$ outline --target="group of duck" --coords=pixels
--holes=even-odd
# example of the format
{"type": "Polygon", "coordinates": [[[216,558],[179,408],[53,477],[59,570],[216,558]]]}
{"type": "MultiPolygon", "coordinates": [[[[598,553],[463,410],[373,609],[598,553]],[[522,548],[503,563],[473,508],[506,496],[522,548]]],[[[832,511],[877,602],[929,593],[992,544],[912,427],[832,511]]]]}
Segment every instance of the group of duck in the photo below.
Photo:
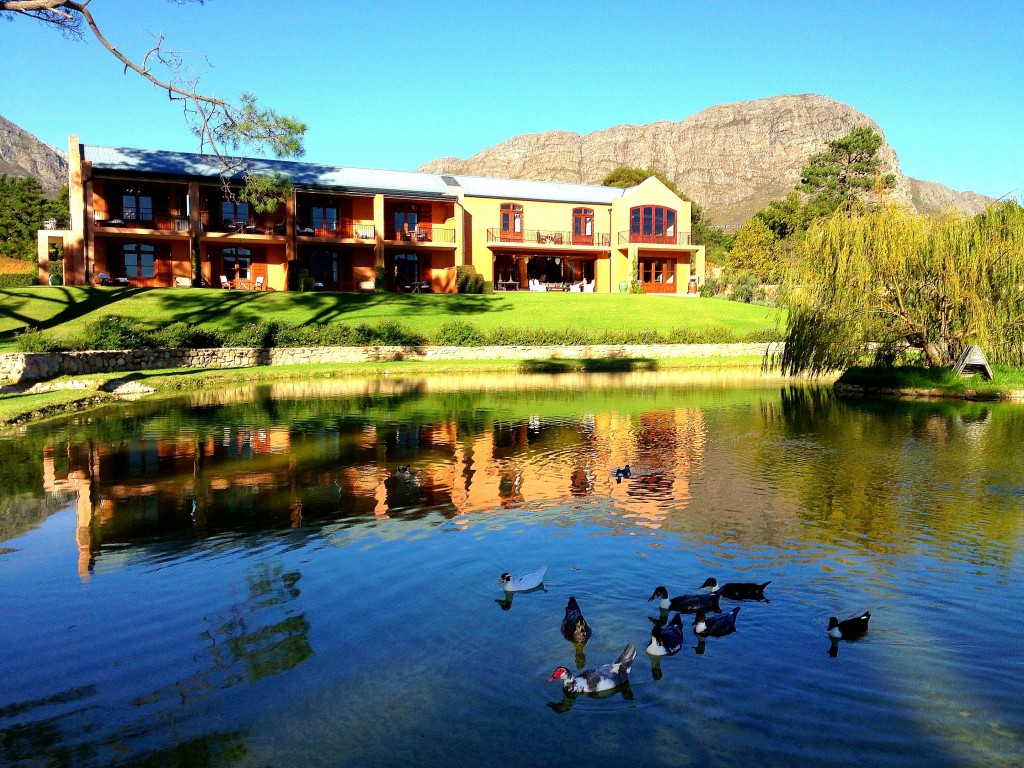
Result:
{"type": "MultiPolygon", "coordinates": [[[[653,657],[672,656],[684,647],[685,633],[682,614],[693,614],[692,629],[701,645],[707,637],[721,637],[735,632],[740,605],[722,612],[719,602],[721,598],[737,601],[751,600],[765,601],[764,590],[772,582],[756,583],[731,582],[719,584],[715,578],[708,578],[697,593],[670,597],[665,586],[657,586],[647,602],[658,600],[662,621],[655,621],[646,651],[653,657]],[[668,615],[673,612],[675,616],[667,621],[668,615]]],[[[627,685],[632,664],[636,654],[636,647],[630,642],[612,663],[586,669],[575,674],[566,667],[558,666],[546,682],[561,681],[564,692],[571,695],[609,692],[627,685]]],[[[577,647],[577,659],[592,635],[592,629],[574,596],[569,596],[560,628],[561,634],[577,647]]],[[[855,639],[867,631],[870,612],[866,611],[842,621],[831,617],[826,631],[833,644],[829,654],[835,656],[839,639],[855,639]]],[[[498,581],[510,599],[512,593],[533,591],[542,587],[548,566],[544,566],[533,572],[516,578],[504,572],[498,581]]]]}

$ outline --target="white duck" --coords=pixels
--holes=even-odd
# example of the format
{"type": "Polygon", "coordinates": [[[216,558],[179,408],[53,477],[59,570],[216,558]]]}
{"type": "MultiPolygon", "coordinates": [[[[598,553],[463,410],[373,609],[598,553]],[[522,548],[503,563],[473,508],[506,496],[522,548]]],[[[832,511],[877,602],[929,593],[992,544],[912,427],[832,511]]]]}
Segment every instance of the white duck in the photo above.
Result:
{"type": "Polygon", "coordinates": [[[609,691],[627,684],[630,670],[636,651],[635,647],[631,642],[613,663],[582,671],[578,676],[573,674],[564,666],[556,668],[548,679],[549,683],[557,680],[561,680],[564,692],[571,695],[587,693],[591,694],[609,691]]]}
{"type": "Polygon", "coordinates": [[[542,584],[548,566],[545,565],[535,571],[518,577],[512,577],[508,572],[502,573],[496,584],[503,585],[504,592],[514,592],[527,591],[536,588],[542,584]]]}

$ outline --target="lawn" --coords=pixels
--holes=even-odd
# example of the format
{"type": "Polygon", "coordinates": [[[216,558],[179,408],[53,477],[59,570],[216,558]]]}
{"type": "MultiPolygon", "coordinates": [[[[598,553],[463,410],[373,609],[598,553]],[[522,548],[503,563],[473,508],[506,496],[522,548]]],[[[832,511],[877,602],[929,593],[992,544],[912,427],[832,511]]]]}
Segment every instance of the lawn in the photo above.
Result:
{"type": "Polygon", "coordinates": [[[317,323],[378,324],[386,320],[398,321],[429,338],[446,322],[456,318],[472,322],[485,332],[501,327],[552,330],[583,326],[594,331],[625,331],[726,328],[739,337],[778,327],[781,315],[779,309],[714,299],[651,295],[514,292],[483,295],[374,293],[368,294],[229,291],[214,289],[156,289],[41,286],[0,290],[0,350],[13,350],[15,334],[32,327],[61,340],[80,336],[88,324],[108,314],[133,318],[155,330],[178,320],[223,331],[236,331],[248,323],[274,319],[299,325],[317,323]]]}
{"type": "Polygon", "coordinates": [[[836,383],[842,385],[852,385],[873,388],[896,389],[935,390],[956,395],[971,390],[982,395],[996,395],[1024,391],[1024,369],[1010,366],[993,365],[993,381],[986,381],[979,375],[964,378],[947,368],[928,368],[909,366],[886,368],[856,367],[845,371],[836,383]]]}

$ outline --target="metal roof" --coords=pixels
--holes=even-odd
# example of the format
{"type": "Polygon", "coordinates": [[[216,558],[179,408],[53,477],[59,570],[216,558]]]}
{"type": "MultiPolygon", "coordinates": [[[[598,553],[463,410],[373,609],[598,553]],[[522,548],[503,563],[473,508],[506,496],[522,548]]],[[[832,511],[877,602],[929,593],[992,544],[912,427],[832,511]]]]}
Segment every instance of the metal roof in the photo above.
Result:
{"type": "MultiPolygon", "coordinates": [[[[610,204],[613,199],[623,196],[628,190],[594,185],[428,173],[350,167],[258,158],[240,158],[253,172],[266,174],[281,173],[290,177],[297,188],[331,189],[356,193],[388,193],[421,197],[455,197],[459,188],[467,196],[546,201],[610,204]]],[[[182,152],[83,145],[83,159],[92,163],[93,169],[127,173],[145,173],[184,177],[221,178],[222,164],[216,156],[182,152]]],[[[232,178],[241,178],[241,173],[234,173],[232,178]]]]}

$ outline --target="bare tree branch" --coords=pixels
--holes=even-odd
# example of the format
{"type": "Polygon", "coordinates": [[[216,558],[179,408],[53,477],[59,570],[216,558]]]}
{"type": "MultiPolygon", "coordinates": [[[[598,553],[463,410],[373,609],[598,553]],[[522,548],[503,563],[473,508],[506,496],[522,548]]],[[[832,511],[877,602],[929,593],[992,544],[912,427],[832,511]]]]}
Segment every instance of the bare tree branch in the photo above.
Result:
{"type": "MultiPolygon", "coordinates": [[[[0,14],[13,17],[20,15],[60,29],[65,36],[79,39],[83,37],[83,22],[100,43],[123,64],[125,73],[131,70],[165,92],[170,100],[180,102],[188,125],[199,140],[200,150],[212,152],[220,161],[226,193],[232,194],[229,180],[241,173],[248,183],[253,176],[247,162],[229,154],[247,146],[262,154],[270,153],[277,157],[299,157],[305,152],[302,141],[306,128],[305,123],[259,105],[253,93],[242,93],[237,104],[199,91],[199,77],[190,71],[189,62],[184,54],[165,47],[163,35],[157,35],[155,44],[136,64],[105,37],[88,7],[91,0],[0,0],[0,14]],[[154,73],[155,64],[168,73],[162,77],[154,73]]],[[[274,198],[276,188],[261,185],[261,191],[250,201],[260,208],[267,194],[274,198]]],[[[170,0],[179,5],[189,0],[170,0]]],[[[278,187],[277,196],[287,190],[278,187]]]]}

